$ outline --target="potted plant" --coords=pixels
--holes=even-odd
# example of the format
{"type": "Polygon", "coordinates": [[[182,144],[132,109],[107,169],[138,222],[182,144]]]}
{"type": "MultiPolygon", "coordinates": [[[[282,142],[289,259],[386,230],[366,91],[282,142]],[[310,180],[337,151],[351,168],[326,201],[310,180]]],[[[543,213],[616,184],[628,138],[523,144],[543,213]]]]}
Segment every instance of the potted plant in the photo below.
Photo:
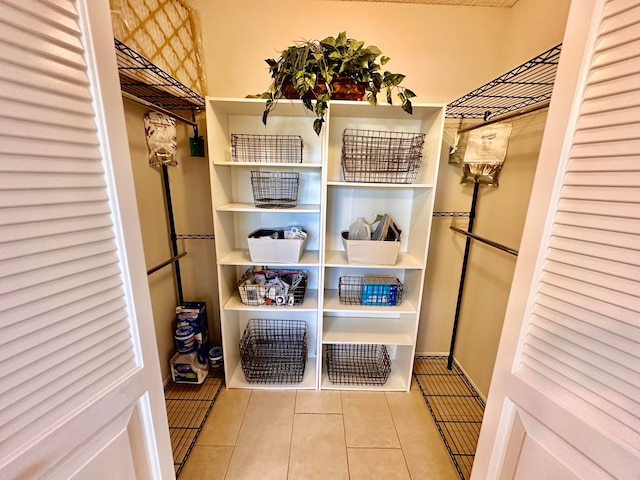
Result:
{"type": "Polygon", "coordinates": [[[323,125],[328,102],[331,98],[339,99],[362,100],[365,96],[372,105],[377,105],[377,94],[384,90],[387,103],[392,104],[392,93],[396,92],[404,111],[411,114],[412,110],[411,99],[416,96],[412,91],[400,85],[406,75],[381,70],[389,60],[377,47],[347,37],[346,32],[342,32],[336,37],[328,37],[320,41],[301,41],[284,49],[278,59],[266,59],[272,80],[269,88],[266,92],[250,97],[267,99],[262,121],[266,125],[269,114],[281,98],[300,98],[305,107],[316,114],[313,126],[314,131],[319,135],[323,125]]]}

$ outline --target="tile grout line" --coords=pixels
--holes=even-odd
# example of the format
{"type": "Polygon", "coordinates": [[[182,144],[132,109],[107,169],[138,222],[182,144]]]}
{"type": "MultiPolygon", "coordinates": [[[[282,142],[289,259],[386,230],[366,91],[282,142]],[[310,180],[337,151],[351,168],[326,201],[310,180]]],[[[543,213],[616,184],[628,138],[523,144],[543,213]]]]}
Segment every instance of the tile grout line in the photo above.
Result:
{"type": "Polygon", "coordinates": [[[342,394],[343,392],[339,390],[340,402],[340,407],[342,419],[342,427],[344,442],[345,453],[345,457],[347,462],[347,476],[349,480],[351,477],[351,465],[349,459],[349,447],[347,444],[346,428],[344,416],[344,407],[343,398],[342,394]]]}
{"type": "Polygon", "coordinates": [[[238,439],[246,418],[246,416],[254,391],[253,389],[249,389],[249,397],[242,415],[242,418],[237,432],[233,443],[231,455],[227,463],[224,474],[223,479],[226,479],[227,475],[228,475],[231,462],[235,453],[235,449],[237,446],[238,439]]]}
{"type": "Polygon", "coordinates": [[[396,434],[402,455],[408,476],[409,475],[410,480],[412,478],[408,463],[406,458],[405,451],[402,445],[402,442],[399,435],[395,416],[393,414],[391,407],[390,408],[387,392],[385,392],[384,397],[394,426],[394,430],[396,434]]]}

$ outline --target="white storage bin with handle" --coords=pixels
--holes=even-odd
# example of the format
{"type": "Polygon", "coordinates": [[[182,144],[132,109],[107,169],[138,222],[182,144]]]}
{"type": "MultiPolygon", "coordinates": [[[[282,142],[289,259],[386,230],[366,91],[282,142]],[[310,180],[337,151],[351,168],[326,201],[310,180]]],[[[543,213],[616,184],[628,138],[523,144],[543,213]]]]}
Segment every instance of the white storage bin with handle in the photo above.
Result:
{"type": "Polygon", "coordinates": [[[251,260],[252,262],[269,264],[274,263],[297,263],[300,258],[306,242],[307,236],[306,232],[300,227],[287,227],[289,228],[269,229],[260,229],[253,232],[248,236],[248,243],[251,260]]]}

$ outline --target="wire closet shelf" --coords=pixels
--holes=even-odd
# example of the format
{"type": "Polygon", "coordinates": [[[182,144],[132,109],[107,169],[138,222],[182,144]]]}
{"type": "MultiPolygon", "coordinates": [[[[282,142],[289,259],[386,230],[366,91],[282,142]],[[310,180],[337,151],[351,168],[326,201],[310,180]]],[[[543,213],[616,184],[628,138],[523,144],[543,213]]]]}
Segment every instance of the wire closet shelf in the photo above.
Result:
{"type": "Polygon", "coordinates": [[[118,69],[122,91],[140,99],[168,110],[204,111],[205,107],[205,102],[202,96],[190,89],[162,70],[122,42],[114,38],[118,69]]]}
{"type": "Polygon", "coordinates": [[[560,55],[561,43],[488,83],[453,101],[447,105],[445,117],[449,118],[472,119],[481,119],[486,120],[540,105],[545,105],[550,101],[560,55]]]}

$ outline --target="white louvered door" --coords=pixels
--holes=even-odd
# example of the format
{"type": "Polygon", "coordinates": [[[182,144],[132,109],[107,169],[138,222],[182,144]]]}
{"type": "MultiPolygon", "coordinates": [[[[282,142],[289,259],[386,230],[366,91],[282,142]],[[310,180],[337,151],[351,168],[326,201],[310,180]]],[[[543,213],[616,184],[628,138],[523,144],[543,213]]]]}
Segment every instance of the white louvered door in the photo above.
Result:
{"type": "Polygon", "coordinates": [[[107,0],[0,0],[0,479],[94,479],[173,478],[174,473],[132,177],[107,0]]]}
{"type": "Polygon", "coordinates": [[[559,68],[503,331],[472,475],[472,480],[505,479],[585,480],[590,479],[640,479],[640,0],[585,0],[572,2],[559,68]]]}

